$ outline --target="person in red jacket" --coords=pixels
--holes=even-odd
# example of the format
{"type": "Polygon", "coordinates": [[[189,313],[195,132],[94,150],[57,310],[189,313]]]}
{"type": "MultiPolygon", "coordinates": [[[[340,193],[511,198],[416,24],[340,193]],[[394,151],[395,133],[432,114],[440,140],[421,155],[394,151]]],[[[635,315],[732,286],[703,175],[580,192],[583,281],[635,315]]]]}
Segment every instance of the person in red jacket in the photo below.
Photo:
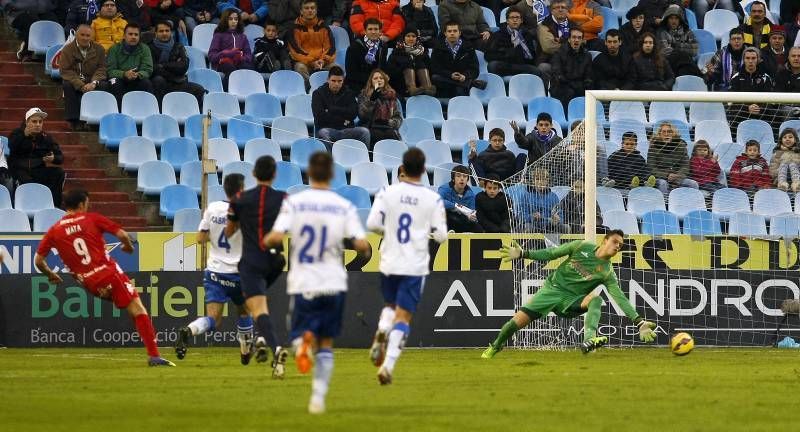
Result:
{"type": "Polygon", "coordinates": [[[729,186],[741,189],[747,192],[752,196],[757,190],[771,188],[772,182],[767,161],[761,156],[760,149],[760,144],[754,140],[750,140],[746,142],[744,153],[736,158],[731,169],[730,174],[729,186]]]}
{"type": "Polygon", "coordinates": [[[400,9],[398,0],[354,0],[352,6],[350,20],[350,27],[355,37],[360,38],[365,35],[365,20],[368,18],[376,18],[381,21],[383,25],[382,29],[383,33],[381,37],[383,42],[393,41],[399,37],[405,26],[405,21],[400,9]]]}
{"type": "Polygon", "coordinates": [[[690,177],[698,183],[700,189],[712,193],[725,186],[718,182],[721,171],[718,161],[717,155],[713,153],[707,141],[703,140],[698,140],[695,144],[692,152],[692,156],[690,160],[690,177]]]}

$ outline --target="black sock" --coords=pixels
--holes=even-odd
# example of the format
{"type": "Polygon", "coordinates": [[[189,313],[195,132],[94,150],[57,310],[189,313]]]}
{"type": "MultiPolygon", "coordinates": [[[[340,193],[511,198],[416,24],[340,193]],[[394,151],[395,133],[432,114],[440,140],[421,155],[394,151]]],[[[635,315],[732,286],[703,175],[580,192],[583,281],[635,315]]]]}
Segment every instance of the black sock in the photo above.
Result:
{"type": "Polygon", "coordinates": [[[272,349],[274,353],[277,345],[276,339],[271,322],[270,318],[268,314],[263,314],[256,317],[255,322],[256,326],[261,334],[265,337],[267,343],[272,349]]]}

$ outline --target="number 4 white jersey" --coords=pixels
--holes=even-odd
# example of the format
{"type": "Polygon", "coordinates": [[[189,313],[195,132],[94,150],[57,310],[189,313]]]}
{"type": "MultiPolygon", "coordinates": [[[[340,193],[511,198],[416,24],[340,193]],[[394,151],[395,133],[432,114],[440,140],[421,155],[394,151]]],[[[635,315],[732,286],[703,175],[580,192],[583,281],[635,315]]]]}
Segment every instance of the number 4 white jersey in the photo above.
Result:
{"type": "Polygon", "coordinates": [[[433,235],[434,240],[440,243],[446,240],[447,230],[445,211],[442,199],[437,193],[419,184],[402,182],[385,188],[377,194],[367,221],[367,226],[370,230],[383,233],[383,241],[380,249],[381,257],[379,269],[383,274],[390,275],[422,276],[428,274],[429,252],[429,234],[433,235]]]}
{"type": "Polygon", "coordinates": [[[290,234],[292,246],[290,250],[290,268],[287,278],[287,294],[322,293],[333,293],[347,290],[347,273],[343,263],[343,241],[350,238],[365,239],[365,233],[355,208],[352,203],[331,190],[312,188],[284,199],[279,215],[274,223],[273,230],[290,234]]]}
{"type": "Polygon", "coordinates": [[[229,203],[224,201],[217,201],[209,204],[198,227],[198,231],[207,231],[209,234],[209,240],[211,247],[207,264],[207,270],[219,273],[238,273],[238,265],[242,252],[242,240],[240,229],[231,237],[227,238],[224,233],[224,229],[227,223],[227,216],[229,203]]]}

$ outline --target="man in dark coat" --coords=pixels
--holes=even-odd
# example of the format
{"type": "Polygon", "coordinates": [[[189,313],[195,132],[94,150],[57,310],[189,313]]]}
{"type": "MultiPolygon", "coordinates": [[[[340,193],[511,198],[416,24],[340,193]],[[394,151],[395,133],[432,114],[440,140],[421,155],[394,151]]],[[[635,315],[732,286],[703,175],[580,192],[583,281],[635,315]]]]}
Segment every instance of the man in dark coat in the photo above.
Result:
{"type": "Polygon", "coordinates": [[[485,89],[487,82],[477,79],[479,73],[478,60],[474,49],[469,43],[461,38],[459,23],[449,22],[444,25],[445,38],[437,41],[434,46],[431,56],[431,69],[433,73],[432,80],[438,89],[437,97],[449,98],[468,94],[471,87],[485,89]]]}
{"type": "Polygon", "coordinates": [[[527,73],[542,76],[542,73],[536,65],[536,35],[534,31],[522,27],[522,13],[513,6],[506,11],[507,22],[500,24],[499,30],[492,35],[488,43],[488,48],[484,56],[488,62],[488,72],[503,76],[527,73]]]}
{"type": "Polygon", "coordinates": [[[43,123],[48,114],[38,108],[31,108],[26,112],[24,125],[14,130],[9,137],[9,169],[12,175],[20,184],[29,183],[39,183],[48,187],[51,191],[55,207],[60,207],[65,174],[61,166],[63,162],[63,155],[58,144],[53,140],[51,136],[43,132],[43,123]]]}
{"type": "Polygon", "coordinates": [[[156,97],[161,100],[165,94],[175,91],[180,91],[190,93],[198,99],[198,106],[202,106],[205,89],[198,84],[189,82],[187,76],[189,61],[184,46],[172,36],[172,23],[168,21],[162,21],[155,25],[156,34],[154,39],[150,42],[149,47],[152,56],[153,68],[151,79],[155,92],[156,97]]]}
{"type": "Polygon", "coordinates": [[[571,99],[578,96],[583,96],[585,90],[592,87],[591,67],[592,58],[583,45],[583,31],[578,28],[571,28],[567,46],[563,46],[553,57],[552,62],[551,96],[560,100],[566,108],[571,99]]]}
{"type": "Polygon", "coordinates": [[[605,42],[606,49],[598,55],[593,61],[593,70],[594,78],[593,86],[596,89],[609,90],[628,90],[633,88],[633,84],[631,81],[631,55],[625,50],[621,49],[621,39],[619,30],[615,29],[607,30],[605,42]]]}

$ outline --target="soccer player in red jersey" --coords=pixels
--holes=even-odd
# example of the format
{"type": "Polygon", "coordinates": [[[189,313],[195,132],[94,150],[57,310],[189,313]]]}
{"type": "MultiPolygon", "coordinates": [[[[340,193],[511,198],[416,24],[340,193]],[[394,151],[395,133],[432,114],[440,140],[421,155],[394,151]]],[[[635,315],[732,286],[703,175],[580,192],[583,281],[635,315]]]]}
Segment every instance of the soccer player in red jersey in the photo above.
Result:
{"type": "Polygon", "coordinates": [[[89,205],[89,194],[84,190],[72,190],[65,194],[62,201],[67,213],[49,229],[40,243],[35,258],[35,265],[52,283],[57,284],[63,281],[61,277],[50,269],[45,260],[51,249],[56,249],[63,262],[78,281],[93,295],[113,302],[118,309],[126,309],[133,320],[149,356],[148,366],[176,366],[172,362],[161,357],[158,350],[155,332],[150,318],[135,288],[116,262],[108,255],[103,237],[104,231],[113,234],[122,242],[122,251],[129,253],[133,253],[133,244],[127,233],[118,224],[99,214],[87,212],[89,205]]]}

